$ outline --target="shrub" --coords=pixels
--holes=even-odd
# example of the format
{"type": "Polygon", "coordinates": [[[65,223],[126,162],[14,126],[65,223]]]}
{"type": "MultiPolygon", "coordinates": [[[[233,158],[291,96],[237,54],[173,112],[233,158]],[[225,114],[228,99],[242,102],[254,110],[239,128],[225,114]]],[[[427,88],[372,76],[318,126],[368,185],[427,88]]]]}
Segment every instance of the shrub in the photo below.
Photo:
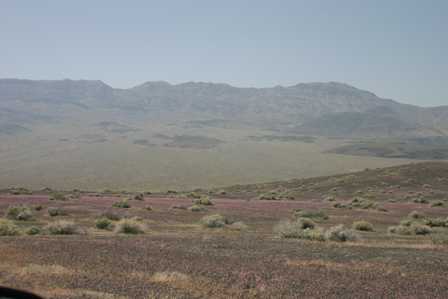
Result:
{"type": "Polygon", "coordinates": [[[50,197],[49,199],[52,200],[64,201],[67,200],[67,199],[63,193],[53,193],[50,197]]]}
{"type": "Polygon", "coordinates": [[[432,227],[442,227],[446,226],[447,223],[445,219],[441,218],[427,218],[429,219],[425,219],[424,223],[429,226],[432,227]]]}
{"type": "Polygon", "coordinates": [[[314,229],[306,229],[302,231],[301,238],[304,239],[314,241],[325,241],[325,234],[323,230],[318,228],[314,229]]]}
{"type": "Polygon", "coordinates": [[[190,211],[195,212],[200,212],[206,210],[201,206],[196,204],[188,208],[190,211]]]}
{"type": "Polygon", "coordinates": [[[63,216],[67,215],[67,212],[61,209],[62,208],[54,207],[50,207],[47,209],[49,216],[54,217],[59,216],[63,216]]]}
{"type": "Polygon", "coordinates": [[[419,203],[424,204],[430,203],[429,202],[427,199],[419,197],[420,198],[416,198],[412,201],[415,203],[419,203]]]}
{"type": "Polygon", "coordinates": [[[101,214],[101,218],[105,218],[110,220],[113,221],[119,221],[121,218],[121,216],[117,214],[112,211],[107,211],[101,214]]]}
{"type": "Polygon", "coordinates": [[[432,233],[432,229],[429,226],[425,225],[417,224],[413,224],[412,226],[411,224],[411,229],[412,229],[414,234],[419,235],[426,235],[432,233]]]}
{"type": "Polygon", "coordinates": [[[38,205],[34,207],[34,210],[36,211],[40,211],[44,208],[43,207],[42,205],[38,205]]]}
{"type": "Polygon", "coordinates": [[[219,228],[224,226],[228,223],[228,219],[227,218],[223,216],[218,214],[213,214],[215,215],[210,215],[204,216],[201,220],[202,227],[203,226],[207,228],[219,228]]]}
{"type": "Polygon", "coordinates": [[[238,222],[235,222],[228,226],[231,230],[235,230],[240,231],[246,230],[248,227],[245,223],[241,221],[236,221],[238,222]]]}
{"type": "Polygon", "coordinates": [[[116,224],[115,229],[115,233],[130,234],[142,234],[144,233],[146,228],[144,224],[134,219],[122,219],[116,224]]]}
{"type": "Polygon", "coordinates": [[[267,193],[259,195],[258,198],[260,200],[281,200],[281,197],[274,191],[272,191],[267,193]]]}
{"type": "Polygon", "coordinates": [[[196,192],[191,192],[187,195],[189,198],[198,199],[202,196],[196,192]]]}
{"type": "Polygon", "coordinates": [[[4,219],[0,219],[0,236],[15,236],[20,234],[20,230],[18,226],[13,223],[12,221],[4,219]]]}
{"type": "Polygon", "coordinates": [[[170,207],[172,208],[170,209],[176,209],[187,210],[188,207],[184,205],[174,205],[170,207]]]}
{"type": "Polygon", "coordinates": [[[320,210],[316,211],[296,211],[295,214],[297,217],[304,218],[308,218],[318,220],[328,220],[329,218],[329,216],[324,212],[320,210]]]}
{"type": "Polygon", "coordinates": [[[332,227],[325,232],[325,236],[326,240],[333,241],[342,242],[351,241],[355,241],[359,238],[357,234],[353,231],[349,229],[347,229],[342,225],[338,225],[332,227]]]}
{"type": "Polygon", "coordinates": [[[404,219],[400,221],[400,225],[402,226],[406,226],[408,227],[412,225],[413,221],[410,219],[404,219]]]}
{"type": "Polygon", "coordinates": [[[442,207],[444,206],[444,202],[442,201],[436,201],[432,203],[431,206],[432,207],[442,207]]]}
{"type": "Polygon", "coordinates": [[[392,226],[388,228],[388,233],[392,234],[405,235],[412,235],[413,233],[412,229],[408,226],[399,225],[397,226],[392,226]]]}
{"type": "Polygon", "coordinates": [[[15,220],[24,221],[29,220],[31,219],[33,215],[32,211],[28,206],[24,205],[17,205],[15,206],[9,206],[6,212],[6,216],[8,219],[15,220]]]}
{"type": "Polygon", "coordinates": [[[130,203],[129,205],[128,200],[125,199],[114,203],[112,206],[116,208],[130,208],[130,203]]]}
{"type": "Polygon", "coordinates": [[[70,221],[58,221],[50,223],[44,228],[48,231],[49,234],[56,235],[71,235],[80,233],[80,229],[79,228],[74,222],[70,221]]]}
{"type": "Polygon", "coordinates": [[[196,205],[207,205],[205,206],[213,205],[213,204],[209,197],[207,196],[203,196],[201,197],[196,199],[192,202],[196,205]]]}
{"type": "Polygon", "coordinates": [[[136,200],[143,201],[144,199],[144,194],[142,193],[138,193],[140,194],[135,195],[133,199],[136,200]]]}
{"type": "Polygon", "coordinates": [[[445,235],[437,234],[433,236],[432,237],[431,239],[433,244],[440,245],[448,245],[448,235],[445,235]]]}
{"type": "Polygon", "coordinates": [[[315,228],[315,224],[312,220],[303,218],[301,218],[294,221],[286,220],[282,221],[274,227],[274,230],[280,237],[285,238],[303,238],[303,231],[306,230],[311,230],[315,228]]]}
{"type": "Polygon", "coordinates": [[[41,229],[39,227],[35,226],[32,226],[25,230],[25,232],[27,235],[36,235],[41,233],[41,229]]]}
{"type": "Polygon", "coordinates": [[[425,216],[421,213],[417,211],[412,211],[412,212],[408,214],[408,217],[412,219],[423,219],[424,217],[425,216]]]}
{"type": "Polygon", "coordinates": [[[326,201],[332,202],[335,201],[335,197],[333,196],[328,196],[323,199],[326,201]]]}
{"type": "Polygon", "coordinates": [[[145,209],[147,211],[153,211],[153,208],[150,206],[146,206],[145,209]]]}
{"type": "Polygon", "coordinates": [[[373,225],[371,223],[361,220],[363,221],[357,221],[353,223],[352,227],[354,230],[370,232],[374,230],[373,225]]]}
{"type": "Polygon", "coordinates": [[[112,221],[107,218],[100,218],[96,220],[95,223],[96,228],[104,230],[111,230],[113,228],[113,224],[112,221]]]}

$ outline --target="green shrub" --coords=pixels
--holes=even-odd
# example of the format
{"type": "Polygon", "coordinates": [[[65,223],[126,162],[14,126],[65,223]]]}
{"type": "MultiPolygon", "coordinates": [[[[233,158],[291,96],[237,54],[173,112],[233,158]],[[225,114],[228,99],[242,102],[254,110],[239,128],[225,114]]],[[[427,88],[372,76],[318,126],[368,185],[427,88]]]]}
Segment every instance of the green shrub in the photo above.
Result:
{"type": "Polygon", "coordinates": [[[213,204],[209,197],[207,196],[203,196],[201,197],[196,199],[192,202],[196,205],[203,205],[208,206],[213,205],[213,204]]]}
{"type": "Polygon", "coordinates": [[[360,220],[362,221],[355,221],[352,226],[352,227],[354,230],[370,232],[374,230],[373,225],[370,223],[366,221],[360,220]]]}
{"type": "Polygon", "coordinates": [[[299,222],[301,224],[301,228],[304,229],[311,229],[315,228],[316,225],[315,224],[311,219],[305,218],[300,218],[296,221],[299,222]]]}
{"type": "Polygon", "coordinates": [[[41,233],[41,229],[39,227],[35,226],[32,226],[28,228],[25,231],[25,233],[28,235],[37,235],[41,233]]]}
{"type": "Polygon", "coordinates": [[[66,216],[67,214],[68,213],[60,208],[56,207],[48,207],[47,211],[48,211],[49,216],[53,217],[60,216],[66,216]]]}
{"type": "Polygon", "coordinates": [[[67,200],[67,199],[63,193],[53,193],[50,197],[49,199],[52,200],[63,201],[67,200]]]}
{"type": "Polygon", "coordinates": [[[196,192],[191,192],[187,195],[189,198],[198,199],[202,196],[198,193],[196,192]]]}
{"type": "Polygon", "coordinates": [[[114,203],[113,206],[113,207],[118,208],[130,208],[130,203],[129,205],[128,200],[125,199],[114,203]]]}
{"type": "Polygon", "coordinates": [[[105,218],[100,218],[95,221],[95,224],[96,228],[104,230],[111,230],[113,228],[113,224],[111,220],[107,218],[103,217],[105,218]]]}
{"type": "Polygon", "coordinates": [[[338,225],[330,228],[325,232],[325,236],[326,240],[339,242],[354,241],[355,241],[360,238],[358,236],[353,230],[347,229],[342,225],[338,225]]]}
{"type": "Polygon", "coordinates": [[[218,214],[213,214],[215,215],[210,215],[204,216],[201,220],[201,225],[207,228],[219,228],[224,226],[229,223],[229,222],[227,218],[223,216],[218,214]]]}
{"type": "Polygon", "coordinates": [[[204,210],[206,209],[201,206],[196,204],[188,208],[188,209],[193,212],[197,212],[206,211],[204,210]]]}
{"type": "Polygon", "coordinates": [[[406,226],[408,227],[412,225],[413,221],[414,220],[408,219],[404,219],[400,221],[400,225],[402,226],[406,226]]]}
{"type": "Polygon", "coordinates": [[[70,221],[55,221],[57,222],[53,222],[46,225],[45,229],[49,234],[56,235],[71,235],[80,233],[80,229],[74,222],[70,221]]]}
{"type": "Polygon", "coordinates": [[[142,234],[145,232],[146,228],[144,224],[134,219],[121,219],[115,226],[115,233],[130,234],[142,234]]]}
{"type": "Polygon", "coordinates": [[[324,212],[320,210],[316,211],[295,211],[295,216],[297,217],[304,218],[308,218],[318,220],[328,220],[329,218],[329,216],[324,212]]]}
{"type": "Polygon", "coordinates": [[[6,216],[8,219],[15,220],[23,221],[30,220],[33,216],[32,210],[27,206],[25,205],[18,205],[14,206],[9,206],[6,212],[6,216]]]}
{"type": "Polygon", "coordinates": [[[4,219],[0,219],[0,236],[15,236],[20,234],[20,230],[18,226],[13,223],[12,221],[4,219]]]}

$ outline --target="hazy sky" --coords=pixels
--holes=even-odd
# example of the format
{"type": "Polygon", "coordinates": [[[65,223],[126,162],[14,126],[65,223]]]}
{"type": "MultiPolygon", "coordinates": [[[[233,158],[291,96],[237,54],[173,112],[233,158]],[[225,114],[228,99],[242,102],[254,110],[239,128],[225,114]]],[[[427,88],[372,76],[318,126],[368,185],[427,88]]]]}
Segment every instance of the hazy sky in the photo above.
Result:
{"type": "Polygon", "coordinates": [[[373,92],[380,96],[418,105],[448,105],[448,0],[381,0],[275,1],[184,0],[174,1],[94,1],[62,1],[0,0],[0,78],[13,77],[36,79],[100,79],[114,87],[128,87],[152,80],[164,80],[176,83],[187,81],[201,81],[224,82],[234,85],[264,87],[314,81],[342,81],[373,92]]]}

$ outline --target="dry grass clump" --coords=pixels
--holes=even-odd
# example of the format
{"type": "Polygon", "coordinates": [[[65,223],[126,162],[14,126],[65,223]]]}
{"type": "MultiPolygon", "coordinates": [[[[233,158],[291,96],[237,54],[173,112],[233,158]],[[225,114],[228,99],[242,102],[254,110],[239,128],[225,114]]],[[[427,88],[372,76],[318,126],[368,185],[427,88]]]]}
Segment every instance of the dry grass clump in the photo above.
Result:
{"type": "Polygon", "coordinates": [[[427,225],[431,227],[443,227],[447,226],[448,228],[448,219],[440,218],[440,217],[438,218],[427,218],[423,221],[425,225],[427,225]]]}
{"type": "Polygon", "coordinates": [[[193,203],[196,205],[203,205],[208,206],[213,205],[213,203],[208,196],[202,196],[199,198],[197,198],[193,200],[193,203]]]}
{"type": "Polygon", "coordinates": [[[103,217],[98,219],[95,221],[95,227],[102,230],[112,230],[114,226],[111,220],[107,218],[103,217]]]}
{"type": "Polygon", "coordinates": [[[188,210],[192,211],[193,212],[198,212],[205,211],[205,208],[199,205],[195,204],[194,205],[188,208],[188,210]]]}
{"type": "Polygon", "coordinates": [[[116,223],[114,232],[116,233],[127,234],[142,234],[146,231],[146,226],[142,223],[141,222],[134,219],[123,219],[116,223]]]}
{"type": "Polygon", "coordinates": [[[294,214],[296,217],[313,219],[317,221],[329,220],[329,216],[324,212],[320,210],[315,211],[307,210],[295,210],[294,214]]]}
{"type": "Polygon", "coordinates": [[[18,226],[13,223],[14,222],[6,219],[0,219],[0,236],[15,236],[20,234],[20,230],[18,226]]]}
{"type": "Polygon", "coordinates": [[[431,239],[433,244],[437,245],[441,245],[448,246],[448,235],[446,234],[434,234],[431,239]]]}
{"type": "Polygon", "coordinates": [[[48,207],[47,211],[48,211],[49,216],[53,217],[60,216],[66,216],[67,214],[67,212],[60,208],[56,207],[48,207]]]}
{"type": "Polygon", "coordinates": [[[408,214],[408,218],[413,219],[422,219],[426,216],[424,214],[417,211],[412,211],[412,212],[408,214]]]}
{"type": "Polygon", "coordinates": [[[112,206],[116,208],[130,208],[130,205],[127,199],[125,199],[114,203],[112,206]]]}
{"type": "Polygon", "coordinates": [[[50,223],[46,225],[45,229],[49,234],[56,235],[70,235],[82,233],[78,225],[71,221],[66,221],[60,220],[62,221],[58,221],[50,223]]]}
{"type": "Polygon", "coordinates": [[[110,219],[108,220],[115,221],[119,221],[121,218],[121,216],[117,214],[112,211],[107,211],[103,213],[102,213],[100,217],[103,218],[110,219]]]}
{"type": "Polygon", "coordinates": [[[49,200],[63,201],[67,200],[66,196],[62,193],[54,193],[50,196],[49,200]]]}
{"type": "Polygon", "coordinates": [[[40,227],[36,226],[32,226],[28,228],[25,231],[26,234],[29,235],[37,235],[41,233],[42,231],[40,227]]]}
{"type": "Polygon", "coordinates": [[[360,221],[355,221],[352,226],[352,229],[360,231],[364,231],[369,232],[374,231],[374,228],[372,224],[366,221],[362,220],[360,221]]]}
{"type": "Polygon", "coordinates": [[[428,226],[423,224],[415,223],[410,224],[412,225],[406,226],[404,225],[392,226],[388,228],[388,232],[392,234],[405,235],[425,235],[430,234],[432,233],[432,229],[428,226]]]}
{"type": "Polygon", "coordinates": [[[439,200],[440,201],[434,201],[432,204],[431,202],[431,207],[442,207],[444,206],[444,202],[439,200]]]}
{"type": "Polygon", "coordinates": [[[201,222],[202,226],[208,228],[218,228],[223,227],[230,222],[228,220],[226,217],[219,214],[215,214],[213,215],[208,215],[203,217],[200,222],[201,222]]]}
{"type": "Polygon", "coordinates": [[[143,201],[144,199],[144,194],[142,193],[138,193],[140,194],[136,194],[133,198],[134,200],[143,201]]]}
{"type": "Polygon", "coordinates": [[[316,228],[315,224],[312,220],[304,218],[300,218],[294,221],[286,220],[282,221],[274,227],[274,231],[282,238],[308,239],[320,240],[323,235],[322,231],[316,228]]]}
{"type": "Polygon", "coordinates": [[[325,239],[331,241],[342,242],[351,241],[355,241],[359,239],[359,237],[353,230],[345,228],[343,225],[339,225],[329,228],[325,233],[325,239]]]}
{"type": "Polygon", "coordinates": [[[25,221],[30,220],[33,216],[33,214],[31,208],[25,205],[17,205],[13,206],[9,206],[6,212],[6,216],[8,219],[21,221],[25,221]]]}
{"type": "Polygon", "coordinates": [[[248,229],[248,227],[245,223],[241,221],[236,221],[238,222],[235,222],[229,225],[228,226],[229,229],[239,231],[243,231],[248,229]]]}

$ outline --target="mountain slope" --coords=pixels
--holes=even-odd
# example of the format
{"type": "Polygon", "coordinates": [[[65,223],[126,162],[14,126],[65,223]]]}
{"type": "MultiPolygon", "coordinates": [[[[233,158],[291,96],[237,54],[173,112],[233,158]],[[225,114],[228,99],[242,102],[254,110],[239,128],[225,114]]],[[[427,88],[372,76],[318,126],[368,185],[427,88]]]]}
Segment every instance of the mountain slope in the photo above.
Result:
{"type": "Polygon", "coordinates": [[[345,84],[333,82],[325,83],[303,83],[288,87],[258,88],[239,88],[224,84],[190,82],[174,85],[164,82],[150,82],[128,89],[115,89],[100,81],[79,80],[39,81],[12,79],[1,79],[0,84],[0,112],[9,109],[8,121],[0,121],[0,126],[22,125],[26,122],[21,115],[28,114],[39,120],[51,119],[63,122],[77,119],[79,114],[88,115],[93,121],[99,118],[96,113],[101,111],[102,120],[112,120],[117,114],[125,119],[145,121],[149,119],[185,121],[204,121],[223,120],[233,124],[305,134],[343,137],[412,136],[426,136],[443,135],[448,132],[448,107],[423,108],[380,98],[370,92],[361,90],[345,84]]]}

